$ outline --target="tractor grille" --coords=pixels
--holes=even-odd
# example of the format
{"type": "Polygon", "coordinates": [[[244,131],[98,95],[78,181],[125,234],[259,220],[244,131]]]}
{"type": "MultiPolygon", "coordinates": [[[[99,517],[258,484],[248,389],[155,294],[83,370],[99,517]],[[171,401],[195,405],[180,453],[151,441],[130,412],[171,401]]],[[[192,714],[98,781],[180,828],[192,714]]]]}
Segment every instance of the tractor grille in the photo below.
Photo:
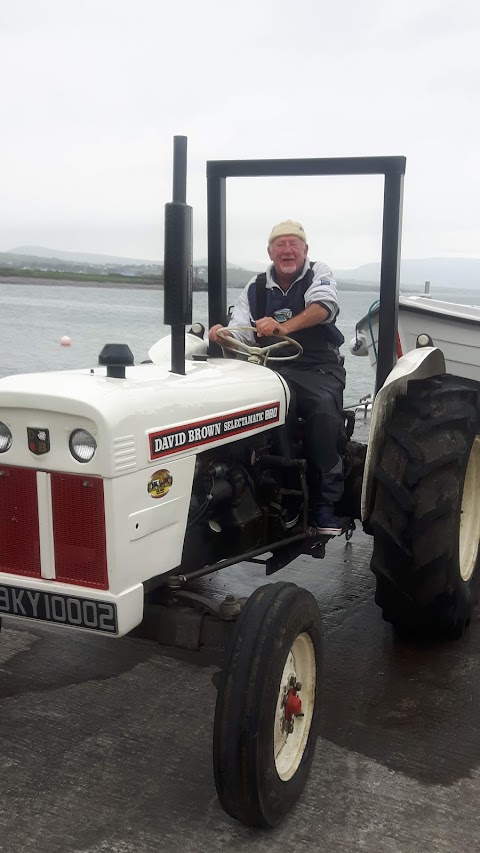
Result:
{"type": "Polygon", "coordinates": [[[52,473],[51,482],[56,577],[57,581],[102,589],[108,589],[104,513],[103,481],[96,478],[86,478],[81,476],[52,473]]]}
{"type": "MultiPolygon", "coordinates": [[[[49,475],[51,488],[55,581],[99,589],[108,589],[103,481],[99,479],[66,474],[53,473],[49,475]]],[[[23,576],[42,578],[38,508],[37,472],[32,469],[0,466],[0,571],[23,576]]],[[[51,566],[49,564],[47,576],[51,578],[51,566]]],[[[53,560],[53,552],[50,552],[49,562],[53,560]]]]}
{"type": "Polygon", "coordinates": [[[0,571],[26,576],[39,578],[41,574],[39,529],[37,505],[37,491],[36,474],[34,470],[12,467],[0,467],[0,571]]]}

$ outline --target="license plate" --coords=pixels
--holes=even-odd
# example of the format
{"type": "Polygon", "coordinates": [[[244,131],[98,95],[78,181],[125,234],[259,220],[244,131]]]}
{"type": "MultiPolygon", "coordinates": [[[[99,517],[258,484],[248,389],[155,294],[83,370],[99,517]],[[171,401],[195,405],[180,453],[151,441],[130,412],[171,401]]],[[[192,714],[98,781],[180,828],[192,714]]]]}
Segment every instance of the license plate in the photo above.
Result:
{"type": "Polygon", "coordinates": [[[46,622],[82,628],[107,633],[114,634],[118,632],[116,605],[108,602],[16,587],[0,585],[0,615],[9,615],[34,619],[46,622]]]}

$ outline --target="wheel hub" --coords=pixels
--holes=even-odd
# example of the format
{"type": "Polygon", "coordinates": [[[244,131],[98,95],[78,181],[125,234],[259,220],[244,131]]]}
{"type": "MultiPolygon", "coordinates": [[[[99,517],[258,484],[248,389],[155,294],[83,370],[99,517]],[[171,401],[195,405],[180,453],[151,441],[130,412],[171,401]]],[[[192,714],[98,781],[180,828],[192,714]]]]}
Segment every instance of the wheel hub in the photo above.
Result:
{"type": "Polygon", "coordinates": [[[302,712],[302,701],[298,694],[301,689],[301,683],[296,680],[296,675],[290,677],[290,687],[284,696],[283,702],[284,708],[284,718],[282,722],[282,729],[287,735],[292,733],[294,729],[294,724],[295,718],[305,716],[302,712]]]}
{"type": "Polygon", "coordinates": [[[274,752],[276,769],[280,778],[287,782],[294,774],[300,764],[307,742],[313,715],[316,678],[315,656],[312,642],[307,633],[302,633],[295,640],[286,660],[279,688],[279,697],[275,715],[274,728],[274,752]]]}

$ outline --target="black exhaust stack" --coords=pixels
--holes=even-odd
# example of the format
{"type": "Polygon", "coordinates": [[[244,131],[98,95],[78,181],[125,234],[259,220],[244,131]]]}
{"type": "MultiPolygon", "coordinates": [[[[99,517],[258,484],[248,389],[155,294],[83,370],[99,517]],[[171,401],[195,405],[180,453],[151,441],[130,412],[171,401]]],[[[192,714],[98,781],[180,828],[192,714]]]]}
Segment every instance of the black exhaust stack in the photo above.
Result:
{"type": "Polygon", "coordinates": [[[185,376],[185,326],[192,323],[192,292],[193,288],[192,239],[192,208],[186,204],[187,148],[187,138],[182,136],[174,136],[173,176],[173,201],[165,205],[164,279],[164,323],[171,326],[171,372],[185,376]]]}

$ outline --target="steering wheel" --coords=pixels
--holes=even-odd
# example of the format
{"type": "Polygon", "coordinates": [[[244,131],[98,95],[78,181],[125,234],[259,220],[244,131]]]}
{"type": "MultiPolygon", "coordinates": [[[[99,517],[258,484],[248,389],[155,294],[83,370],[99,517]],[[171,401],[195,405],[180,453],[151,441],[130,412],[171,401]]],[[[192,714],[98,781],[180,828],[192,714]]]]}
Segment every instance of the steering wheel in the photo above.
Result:
{"type": "Polygon", "coordinates": [[[249,345],[229,335],[228,332],[233,331],[253,331],[253,327],[249,326],[243,327],[223,327],[217,330],[216,334],[221,341],[221,346],[227,349],[247,354],[249,362],[259,364],[266,365],[267,361],[284,361],[296,359],[303,353],[303,348],[296,340],[279,334],[278,337],[282,339],[277,342],[264,347],[249,345]],[[271,351],[285,347],[290,345],[294,346],[297,351],[293,354],[277,357],[269,355],[271,351]]]}

